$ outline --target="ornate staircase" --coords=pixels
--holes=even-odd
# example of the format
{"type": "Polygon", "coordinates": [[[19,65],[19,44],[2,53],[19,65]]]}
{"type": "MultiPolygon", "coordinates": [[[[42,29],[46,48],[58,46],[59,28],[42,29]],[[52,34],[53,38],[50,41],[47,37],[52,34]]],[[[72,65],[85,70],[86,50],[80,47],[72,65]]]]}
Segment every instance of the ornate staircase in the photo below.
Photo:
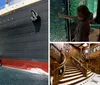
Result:
{"type": "Polygon", "coordinates": [[[94,74],[92,72],[88,70],[87,73],[87,77],[84,77],[83,73],[78,69],[76,68],[78,67],[72,66],[66,66],[64,75],[60,81],[59,79],[59,84],[57,85],[74,85],[88,78],[94,74]]]}
{"type": "Polygon", "coordinates": [[[53,63],[51,67],[50,65],[50,71],[51,69],[50,73],[52,73],[51,78],[51,85],[74,85],[79,83],[87,79],[93,75],[93,71],[92,73],[87,67],[85,57],[84,55],[81,55],[73,57],[68,57],[66,60],[66,56],[65,58],[64,55],[60,52],[62,51],[59,51],[56,47],[52,45],[52,48],[50,54],[51,58],[54,58],[51,56],[56,56],[57,58],[59,57],[63,57],[60,62],[56,59],[55,58],[56,62],[53,63]],[[55,52],[54,50],[55,48],[55,52]],[[62,54],[63,56],[61,56],[62,54]],[[60,63],[57,63],[58,62],[60,63]]]}

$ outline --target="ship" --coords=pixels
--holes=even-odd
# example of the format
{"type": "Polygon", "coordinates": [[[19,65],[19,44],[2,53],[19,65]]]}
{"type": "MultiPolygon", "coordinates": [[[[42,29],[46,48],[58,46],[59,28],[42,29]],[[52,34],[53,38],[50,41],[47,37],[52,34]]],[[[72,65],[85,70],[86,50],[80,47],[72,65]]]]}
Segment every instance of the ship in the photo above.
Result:
{"type": "Polygon", "coordinates": [[[16,68],[25,69],[35,68],[39,68],[46,72],[48,71],[48,0],[24,0],[20,2],[10,5],[9,4],[9,0],[6,0],[6,4],[4,8],[0,10],[0,61],[2,64],[2,65],[16,68]]]}

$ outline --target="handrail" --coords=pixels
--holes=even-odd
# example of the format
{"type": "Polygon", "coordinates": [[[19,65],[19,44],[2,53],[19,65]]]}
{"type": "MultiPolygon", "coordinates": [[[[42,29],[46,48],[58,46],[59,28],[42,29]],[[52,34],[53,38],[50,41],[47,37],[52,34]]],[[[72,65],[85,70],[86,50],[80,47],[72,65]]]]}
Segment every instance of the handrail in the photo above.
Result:
{"type": "Polygon", "coordinates": [[[88,70],[81,62],[74,57],[72,57],[74,60],[78,62],[81,66],[82,67],[86,69],[87,70],[88,70]]]}
{"type": "Polygon", "coordinates": [[[98,51],[97,48],[99,46],[100,47],[100,45],[98,45],[95,46],[89,49],[90,52],[88,53],[94,53],[90,51],[93,50],[95,47],[96,49],[96,51],[94,52],[100,51],[100,49],[98,51]]]}
{"type": "Polygon", "coordinates": [[[100,49],[100,44],[96,45],[86,50],[90,51],[86,54],[84,55],[86,55],[86,59],[90,59],[94,58],[99,55],[100,49]]]}
{"type": "MultiPolygon", "coordinates": [[[[63,75],[64,75],[64,66],[65,66],[66,58],[63,54],[54,44],[51,44],[54,47],[54,49],[56,49],[60,53],[60,57],[63,57],[63,58],[60,64],[57,63],[55,62],[54,64],[54,70],[52,71],[52,73],[54,77],[53,85],[58,85],[59,80],[62,78],[63,75]],[[61,70],[62,70],[62,71],[61,70]],[[60,72],[61,71],[61,72],[60,72]]],[[[51,50],[54,50],[51,48],[51,50]]],[[[55,52],[55,55],[56,55],[56,52],[55,52]]]]}
{"type": "Polygon", "coordinates": [[[72,60],[72,63],[76,65],[78,68],[79,69],[80,69],[85,77],[87,77],[87,72],[88,70],[82,62],[78,60],[74,57],[70,57],[75,61],[73,62],[72,60]],[[77,61],[78,64],[76,64],[77,61]]]}
{"type": "Polygon", "coordinates": [[[85,62],[82,60],[83,59],[78,57],[78,58],[81,62],[85,62]]]}
{"type": "Polygon", "coordinates": [[[62,54],[64,58],[62,63],[58,65],[60,66],[56,68],[53,72],[62,67],[63,67],[64,63],[66,62],[66,58],[65,57],[57,47],[53,44],[50,45],[54,46],[60,53],[61,54],[62,54]]]}
{"type": "Polygon", "coordinates": [[[64,58],[63,62],[52,72],[54,72],[64,66],[66,61],[66,58],[64,58]]]}
{"type": "Polygon", "coordinates": [[[58,85],[59,80],[62,79],[63,76],[65,71],[63,70],[66,68],[64,68],[66,60],[65,56],[63,54],[64,59],[62,63],[58,65],[59,66],[55,69],[54,70],[53,72],[52,72],[54,76],[54,80],[53,85],[58,85]],[[61,74],[59,74],[60,70],[62,70],[61,74]]]}
{"type": "MultiPolygon", "coordinates": [[[[86,60],[86,58],[82,56],[86,56],[82,53],[82,55],[81,55],[84,60],[82,60],[79,56],[78,59],[81,60],[83,61],[79,63],[84,63],[86,60]]],[[[91,70],[89,68],[84,65],[82,66],[87,70],[91,70]]],[[[77,57],[72,57],[75,58],[77,57]]],[[[77,60],[77,59],[76,58],[76,60],[77,60]]]]}

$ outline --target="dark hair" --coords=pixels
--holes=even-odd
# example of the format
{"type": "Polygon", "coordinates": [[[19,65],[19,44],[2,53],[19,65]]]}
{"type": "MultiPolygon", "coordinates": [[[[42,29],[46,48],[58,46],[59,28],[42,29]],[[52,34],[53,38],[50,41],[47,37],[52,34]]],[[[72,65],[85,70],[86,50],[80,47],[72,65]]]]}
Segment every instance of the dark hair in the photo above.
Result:
{"type": "Polygon", "coordinates": [[[86,19],[90,16],[91,13],[86,5],[82,5],[77,8],[77,12],[81,12],[84,16],[86,19]]]}

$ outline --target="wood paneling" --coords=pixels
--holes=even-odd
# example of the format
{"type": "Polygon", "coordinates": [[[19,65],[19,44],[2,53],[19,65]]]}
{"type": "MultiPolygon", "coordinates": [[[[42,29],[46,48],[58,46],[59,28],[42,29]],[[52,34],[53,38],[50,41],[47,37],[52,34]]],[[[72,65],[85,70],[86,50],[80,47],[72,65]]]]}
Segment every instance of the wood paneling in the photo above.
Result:
{"type": "Polygon", "coordinates": [[[76,48],[71,45],[70,44],[69,56],[75,56],[79,55],[80,51],[80,50],[76,48]]]}

